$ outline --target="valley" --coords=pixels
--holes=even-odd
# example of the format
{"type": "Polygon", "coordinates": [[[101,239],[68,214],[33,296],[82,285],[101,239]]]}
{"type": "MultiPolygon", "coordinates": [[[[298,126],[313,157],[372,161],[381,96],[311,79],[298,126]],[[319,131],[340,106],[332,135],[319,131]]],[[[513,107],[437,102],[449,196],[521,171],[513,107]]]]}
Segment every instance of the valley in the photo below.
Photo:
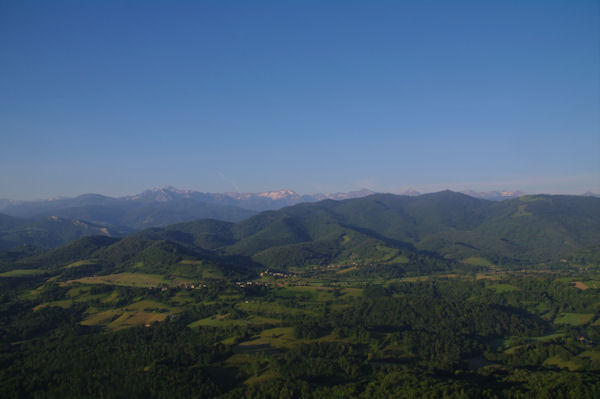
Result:
{"type": "Polygon", "coordinates": [[[86,236],[52,250],[20,246],[0,253],[0,395],[4,397],[33,396],[56,397],[213,397],[217,398],[424,397],[554,397],[595,397],[600,390],[600,274],[597,249],[600,199],[558,196],[527,197],[495,203],[450,192],[414,197],[379,195],[341,201],[325,201],[264,212],[236,223],[207,219],[147,229],[122,237],[86,236]]]}
{"type": "Polygon", "coordinates": [[[240,282],[219,278],[194,279],[139,273],[122,273],[65,280],[51,278],[34,289],[33,276],[0,276],[3,288],[23,284],[20,289],[3,289],[3,338],[14,344],[2,350],[3,367],[0,388],[6,398],[19,387],[33,393],[50,385],[50,396],[75,395],[78,391],[111,396],[110,385],[104,384],[101,392],[84,385],[90,372],[103,374],[115,384],[134,378],[148,385],[130,389],[130,395],[167,392],[185,397],[187,391],[175,383],[181,377],[203,382],[201,392],[210,397],[235,397],[252,391],[258,397],[278,397],[285,386],[293,398],[310,390],[315,397],[335,395],[394,397],[407,394],[422,395],[429,391],[447,395],[510,396],[520,392],[536,398],[545,389],[570,395],[577,390],[594,390],[600,368],[600,296],[598,288],[579,289],[576,283],[584,281],[587,287],[600,285],[599,269],[579,270],[492,271],[473,273],[430,274],[391,279],[367,279],[351,275],[351,268],[330,268],[324,267],[280,277],[264,273],[240,282]],[[61,375],[78,383],[66,386],[39,379],[38,386],[19,379],[17,370],[38,374],[61,375]],[[52,350],[53,362],[36,364],[31,356],[49,356],[52,350]],[[148,377],[162,375],[160,384],[149,385],[148,377]],[[8,307],[20,306],[20,310],[8,318],[8,307]],[[544,388],[530,385],[532,380],[544,380],[544,388]],[[105,365],[112,364],[109,375],[105,365]],[[385,384],[392,377],[396,383],[385,384]]]}

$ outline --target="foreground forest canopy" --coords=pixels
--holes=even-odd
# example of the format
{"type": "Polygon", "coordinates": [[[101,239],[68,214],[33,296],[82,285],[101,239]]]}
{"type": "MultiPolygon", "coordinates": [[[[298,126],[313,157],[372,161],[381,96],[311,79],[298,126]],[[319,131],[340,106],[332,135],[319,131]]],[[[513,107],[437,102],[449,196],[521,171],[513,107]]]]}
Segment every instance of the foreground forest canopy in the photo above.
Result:
{"type": "Polygon", "coordinates": [[[447,191],[418,197],[379,195],[343,201],[325,201],[264,212],[238,223],[205,220],[145,230],[120,239],[104,236],[84,237],[52,250],[22,245],[0,253],[0,397],[15,397],[119,397],[311,398],[484,397],[493,398],[600,398],[600,199],[569,196],[534,196],[494,203],[447,191]]]}

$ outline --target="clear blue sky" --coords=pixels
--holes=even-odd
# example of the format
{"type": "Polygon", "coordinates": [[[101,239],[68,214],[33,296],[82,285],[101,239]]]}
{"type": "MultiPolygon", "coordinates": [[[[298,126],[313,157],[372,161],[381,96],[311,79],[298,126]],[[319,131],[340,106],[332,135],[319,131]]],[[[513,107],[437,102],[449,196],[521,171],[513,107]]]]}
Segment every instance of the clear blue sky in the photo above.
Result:
{"type": "Polygon", "coordinates": [[[599,1],[324,1],[54,1],[0,0],[0,198],[27,199],[95,192],[110,195],[132,194],[147,188],[167,185],[203,191],[258,191],[289,188],[301,193],[347,191],[364,187],[393,193],[412,188],[422,191],[520,189],[528,192],[579,193],[589,190],[600,192],[600,5],[599,1]]]}

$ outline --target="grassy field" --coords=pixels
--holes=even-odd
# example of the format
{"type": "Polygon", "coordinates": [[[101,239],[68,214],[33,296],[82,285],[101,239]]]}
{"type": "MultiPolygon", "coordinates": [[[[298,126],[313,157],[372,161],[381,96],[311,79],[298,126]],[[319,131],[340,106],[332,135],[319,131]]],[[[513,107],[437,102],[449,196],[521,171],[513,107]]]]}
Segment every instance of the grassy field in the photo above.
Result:
{"type": "Polygon", "coordinates": [[[502,339],[495,339],[489,342],[493,346],[501,348],[504,348],[504,352],[508,354],[512,353],[520,347],[527,344],[535,342],[540,342],[549,341],[563,337],[566,334],[562,333],[554,333],[546,335],[535,337],[528,337],[512,336],[502,339]]]}
{"type": "Polygon", "coordinates": [[[275,349],[280,348],[288,348],[298,343],[298,341],[294,336],[293,328],[289,327],[276,327],[278,328],[267,329],[260,332],[257,336],[250,340],[240,343],[236,350],[243,352],[252,352],[255,348],[266,347],[270,347],[275,349]]]}
{"type": "Polygon", "coordinates": [[[591,359],[597,362],[600,362],[600,350],[587,350],[587,351],[580,353],[579,356],[580,357],[591,359]]]}
{"type": "Polygon", "coordinates": [[[549,321],[553,318],[553,313],[551,308],[552,307],[545,303],[541,303],[534,301],[523,301],[524,306],[530,311],[539,315],[543,318],[549,321]]]}
{"type": "Polygon", "coordinates": [[[250,320],[251,324],[257,325],[261,325],[270,324],[276,325],[281,323],[281,320],[276,318],[260,316],[250,316],[249,320],[250,320]]]}
{"type": "Polygon", "coordinates": [[[222,328],[236,326],[246,326],[250,324],[247,319],[231,319],[231,314],[223,314],[221,315],[211,316],[204,319],[198,320],[187,325],[191,328],[206,327],[218,327],[222,328]]]}
{"type": "Polygon", "coordinates": [[[56,300],[58,301],[45,302],[47,303],[40,304],[34,307],[33,310],[36,311],[42,308],[49,306],[56,306],[64,308],[68,308],[72,307],[74,302],[71,300],[56,300]]]}
{"type": "Polygon", "coordinates": [[[220,279],[224,278],[223,274],[218,270],[215,268],[208,268],[210,269],[206,269],[202,270],[202,278],[205,279],[220,279]]]}
{"type": "Polygon", "coordinates": [[[509,284],[500,283],[496,283],[494,284],[490,284],[486,287],[495,291],[499,294],[506,292],[516,291],[519,289],[513,285],[509,284]]]}
{"type": "Polygon", "coordinates": [[[118,292],[115,290],[109,293],[110,294],[104,296],[101,300],[102,303],[107,304],[117,303],[118,302],[120,298],[118,292]]]}
{"type": "Polygon", "coordinates": [[[588,323],[594,318],[595,314],[573,313],[561,313],[555,318],[555,323],[560,324],[567,324],[571,325],[576,326],[584,325],[588,323]]]}
{"type": "Polygon", "coordinates": [[[177,311],[180,309],[169,306],[157,301],[148,299],[143,300],[139,301],[122,308],[126,311],[177,311]]]}
{"type": "Polygon", "coordinates": [[[343,295],[343,297],[350,298],[354,298],[361,297],[363,292],[362,288],[355,288],[349,287],[351,288],[343,288],[341,291],[343,295]]]}
{"type": "Polygon", "coordinates": [[[272,350],[279,350],[286,349],[298,346],[304,343],[315,342],[345,341],[337,339],[331,334],[314,339],[299,339],[295,337],[294,330],[292,327],[276,327],[263,330],[251,339],[241,343],[234,348],[234,353],[252,353],[257,351],[272,350]]]}
{"type": "Polygon", "coordinates": [[[166,286],[173,287],[196,282],[188,278],[175,276],[171,278],[156,274],[138,273],[126,273],[122,273],[82,278],[68,281],[67,284],[77,283],[88,284],[100,284],[149,288],[161,286],[166,286]]]}
{"type": "Polygon", "coordinates": [[[190,304],[194,302],[192,298],[191,299],[190,294],[187,290],[183,290],[178,292],[174,295],[174,296],[170,298],[170,302],[175,304],[178,306],[184,306],[188,304],[190,304]]]}
{"type": "Polygon", "coordinates": [[[113,309],[102,311],[98,311],[93,308],[89,310],[89,315],[86,319],[81,322],[82,325],[97,325],[106,324],[113,320],[122,314],[118,309],[113,309]]]}
{"type": "Polygon", "coordinates": [[[109,304],[117,301],[120,299],[118,294],[115,290],[111,290],[107,292],[100,293],[94,294],[91,293],[91,287],[83,285],[79,286],[73,286],[70,284],[65,284],[62,286],[72,287],[67,291],[66,296],[74,302],[79,302],[84,303],[93,300],[99,300],[103,303],[109,304]]]}
{"type": "Polygon", "coordinates": [[[475,256],[472,256],[461,261],[463,263],[475,266],[484,266],[488,267],[493,265],[490,261],[484,258],[475,256]]]}
{"type": "Polygon", "coordinates": [[[164,276],[158,275],[139,273],[120,273],[102,276],[86,277],[68,281],[67,283],[98,284],[102,284],[137,287],[156,287],[160,285],[173,285],[173,280],[165,279],[164,276]]]}
{"type": "Polygon", "coordinates": [[[294,287],[276,288],[272,290],[274,296],[282,298],[293,298],[314,299],[318,296],[318,291],[322,292],[326,292],[327,290],[323,288],[317,287],[307,286],[302,287],[294,287]]]}
{"type": "Polygon", "coordinates": [[[559,355],[557,355],[547,359],[543,364],[547,366],[555,366],[559,368],[566,368],[572,371],[578,370],[582,369],[583,365],[576,359],[566,360],[562,359],[559,355]]]}
{"type": "Polygon", "coordinates": [[[81,324],[90,326],[95,325],[102,325],[111,330],[117,330],[138,325],[149,324],[158,321],[163,321],[170,315],[177,313],[181,309],[168,306],[162,303],[152,300],[146,299],[119,308],[106,310],[92,307],[88,311],[88,316],[83,320],[81,324]]]}
{"type": "Polygon", "coordinates": [[[118,318],[107,325],[108,328],[112,330],[117,330],[144,324],[145,325],[155,322],[163,321],[170,315],[167,313],[139,312],[125,312],[118,318]]]}
{"type": "Polygon", "coordinates": [[[309,309],[291,308],[280,303],[252,301],[248,303],[240,303],[236,304],[236,308],[245,312],[271,317],[277,317],[283,315],[289,315],[296,316],[300,315],[317,316],[316,312],[309,309]]]}
{"type": "Polygon", "coordinates": [[[497,293],[501,293],[515,291],[519,289],[515,286],[510,284],[498,283],[494,283],[496,284],[491,284],[487,286],[488,288],[492,289],[497,293]]]}
{"type": "Polygon", "coordinates": [[[44,270],[36,269],[14,269],[16,270],[7,271],[9,272],[0,273],[0,277],[30,277],[32,276],[44,274],[45,272],[44,270]]]}
{"type": "Polygon", "coordinates": [[[383,263],[387,263],[391,262],[396,263],[409,263],[409,259],[404,255],[399,254],[397,249],[391,248],[384,246],[378,245],[376,247],[378,255],[376,258],[370,259],[365,259],[364,262],[367,263],[376,262],[383,263]]]}
{"type": "Polygon", "coordinates": [[[600,362],[600,350],[588,350],[583,352],[578,356],[584,358],[588,358],[594,361],[600,362]]]}
{"type": "Polygon", "coordinates": [[[553,333],[555,334],[544,335],[546,336],[532,337],[527,338],[530,339],[532,341],[549,341],[558,338],[562,337],[566,334],[562,333],[553,333]]]}
{"type": "MultiPolygon", "coordinates": [[[[235,308],[248,314],[244,320],[232,318],[229,314],[214,315],[194,322],[188,325],[192,327],[208,326],[217,327],[224,327],[252,325],[259,326],[280,325],[282,316],[311,316],[316,317],[325,302],[334,302],[331,307],[344,306],[349,306],[349,304],[339,303],[345,299],[350,299],[362,295],[362,288],[341,288],[304,285],[306,286],[289,286],[273,288],[271,294],[274,300],[253,299],[246,301],[238,295],[227,294],[218,296],[221,302],[236,302],[235,308]],[[286,306],[285,301],[293,299],[297,301],[294,307],[286,306]]],[[[172,298],[179,303],[185,302],[185,298],[172,298]]]]}
{"type": "Polygon", "coordinates": [[[330,301],[336,299],[336,297],[341,297],[346,296],[350,297],[361,296],[362,290],[358,288],[345,288],[337,289],[333,287],[327,287],[316,285],[312,285],[310,286],[298,286],[278,288],[274,290],[275,296],[282,298],[294,298],[318,301],[330,301]]]}
{"type": "Polygon", "coordinates": [[[210,326],[211,327],[220,327],[222,328],[234,326],[243,326],[252,325],[256,326],[273,325],[277,325],[281,323],[280,319],[255,315],[252,315],[244,319],[233,319],[229,313],[225,314],[215,315],[199,320],[193,322],[188,325],[188,327],[193,328],[210,326]]]}
{"type": "Polygon", "coordinates": [[[94,264],[95,262],[91,260],[83,260],[75,262],[74,262],[64,267],[67,269],[75,268],[81,266],[94,264]]]}
{"type": "Polygon", "coordinates": [[[189,265],[200,265],[204,264],[204,261],[200,260],[182,260],[178,263],[180,264],[189,265]]]}

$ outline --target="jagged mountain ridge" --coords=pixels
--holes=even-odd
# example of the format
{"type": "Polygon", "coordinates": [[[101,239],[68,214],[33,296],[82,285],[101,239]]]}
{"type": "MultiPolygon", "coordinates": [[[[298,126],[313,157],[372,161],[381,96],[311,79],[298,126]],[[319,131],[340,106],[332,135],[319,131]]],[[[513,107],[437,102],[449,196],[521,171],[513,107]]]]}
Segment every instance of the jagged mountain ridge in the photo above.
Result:
{"type": "Polygon", "coordinates": [[[374,194],[375,192],[365,189],[344,193],[340,192],[332,194],[324,194],[320,193],[312,195],[301,195],[292,190],[284,189],[274,191],[258,192],[254,193],[246,192],[209,193],[190,190],[180,190],[169,186],[164,188],[156,188],[148,190],[136,195],[123,197],[124,199],[136,201],[147,201],[164,202],[182,199],[187,199],[196,200],[208,203],[216,203],[234,206],[259,212],[266,210],[274,210],[304,202],[314,202],[326,199],[340,200],[354,198],[358,198],[374,194]]]}

